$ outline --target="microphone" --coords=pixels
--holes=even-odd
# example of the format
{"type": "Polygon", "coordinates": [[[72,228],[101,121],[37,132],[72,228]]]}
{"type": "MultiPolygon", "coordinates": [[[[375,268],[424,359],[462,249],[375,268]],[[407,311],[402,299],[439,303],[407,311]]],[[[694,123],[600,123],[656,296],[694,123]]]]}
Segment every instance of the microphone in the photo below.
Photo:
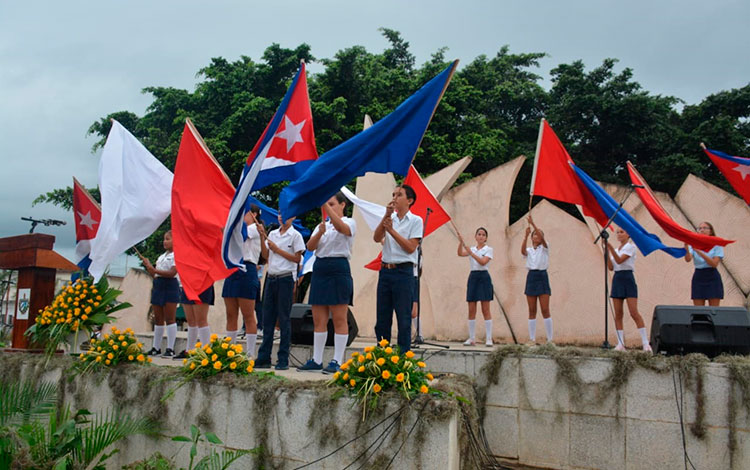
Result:
{"type": "Polygon", "coordinates": [[[629,184],[630,188],[634,188],[645,189],[645,186],[643,185],[629,184]]]}

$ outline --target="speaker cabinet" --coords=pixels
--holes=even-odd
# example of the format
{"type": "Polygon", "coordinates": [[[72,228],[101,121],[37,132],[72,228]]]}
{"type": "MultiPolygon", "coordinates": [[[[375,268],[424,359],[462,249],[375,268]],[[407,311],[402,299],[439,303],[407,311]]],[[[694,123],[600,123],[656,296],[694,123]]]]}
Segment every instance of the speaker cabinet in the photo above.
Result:
{"type": "Polygon", "coordinates": [[[677,306],[655,306],[651,328],[651,345],[655,353],[662,352],[670,354],[702,353],[713,358],[723,353],[742,354],[750,354],[750,312],[741,307],[677,306]]]}
{"type": "MultiPolygon", "coordinates": [[[[292,344],[298,344],[313,345],[313,340],[314,327],[311,306],[307,304],[296,303],[292,305],[291,316],[291,340],[292,344]]],[[[350,309],[347,308],[348,337],[347,346],[351,345],[358,334],[358,327],[355,319],[350,309]]],[[[326,344],[328,346],[334,346],[334,328],[331,314],[329,312],[329,318],[327,326],[328,334],[326,344]]]]}

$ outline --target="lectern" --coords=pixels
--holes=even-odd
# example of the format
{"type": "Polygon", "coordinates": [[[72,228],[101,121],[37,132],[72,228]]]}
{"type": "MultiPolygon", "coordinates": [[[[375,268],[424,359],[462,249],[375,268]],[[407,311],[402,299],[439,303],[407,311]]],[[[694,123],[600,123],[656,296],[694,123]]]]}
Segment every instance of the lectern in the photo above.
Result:
{"type": "Polygon", "coordinates": [[[26,349],[29,345],[28,339],[24,334],[29,327],[34,324],[37,313],[46,306],[51,303],[54,297],[56,270],[60,269],[74,271],[80,269],[61,255],[53,251],[55,237],[51,235],[38,233],[33,233],[12,237],[0,238],[0,268],[18,270],[15,312],[13,324],[12,347],[26,349]]]}

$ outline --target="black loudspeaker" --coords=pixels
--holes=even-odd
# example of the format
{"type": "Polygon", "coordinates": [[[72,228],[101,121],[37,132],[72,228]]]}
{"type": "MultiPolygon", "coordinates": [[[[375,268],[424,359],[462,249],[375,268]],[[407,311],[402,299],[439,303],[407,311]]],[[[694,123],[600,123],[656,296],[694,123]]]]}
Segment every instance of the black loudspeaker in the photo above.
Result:
{"type": "Polygon", "coordinates": [[[669,354],[702,353],[711,358],[723,353],[750,354],[750,312],[742,307],[676,306],[662,306],[655,306],[651,328],[651,345],[655,353],[662,352],[669,354]]]}
{"type": "MultiPolygon", "coordinates": [[[[291,340],[292,344],[298,344],[313,345],[313,340],[314,326],[311,306],[308,304],[297,303],[292,305],[291,316],[291,340]]],[[[347,309],[348,336],[347,345],[348,347],[358,335],[358,327],[355,319],[350,309],[347,309]]],[[[327,327],[328,333],[326,344],[328,346],[334,346],[334,325],[330,313],[327,327]]]]}

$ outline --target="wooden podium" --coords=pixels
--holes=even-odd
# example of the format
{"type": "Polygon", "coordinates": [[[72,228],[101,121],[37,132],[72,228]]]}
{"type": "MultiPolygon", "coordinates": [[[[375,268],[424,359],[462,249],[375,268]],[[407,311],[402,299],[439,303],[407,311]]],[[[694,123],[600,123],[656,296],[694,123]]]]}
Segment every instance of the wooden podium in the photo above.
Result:
{"type": "Polygon", "coordinates": [[[34,323],[38,312],[51,303],[54,298],[56,270],[61,269],[72,271],[77,271],[78,267],[59,254],[53,251],[55,237],[51,235],[38,233],[34,233],[11,237],[0,238],[0,268],[18,270],[18,276],[13,324],[12,347],[27,349],[29,345],[28,338],[23,334],[34,323]]]}

